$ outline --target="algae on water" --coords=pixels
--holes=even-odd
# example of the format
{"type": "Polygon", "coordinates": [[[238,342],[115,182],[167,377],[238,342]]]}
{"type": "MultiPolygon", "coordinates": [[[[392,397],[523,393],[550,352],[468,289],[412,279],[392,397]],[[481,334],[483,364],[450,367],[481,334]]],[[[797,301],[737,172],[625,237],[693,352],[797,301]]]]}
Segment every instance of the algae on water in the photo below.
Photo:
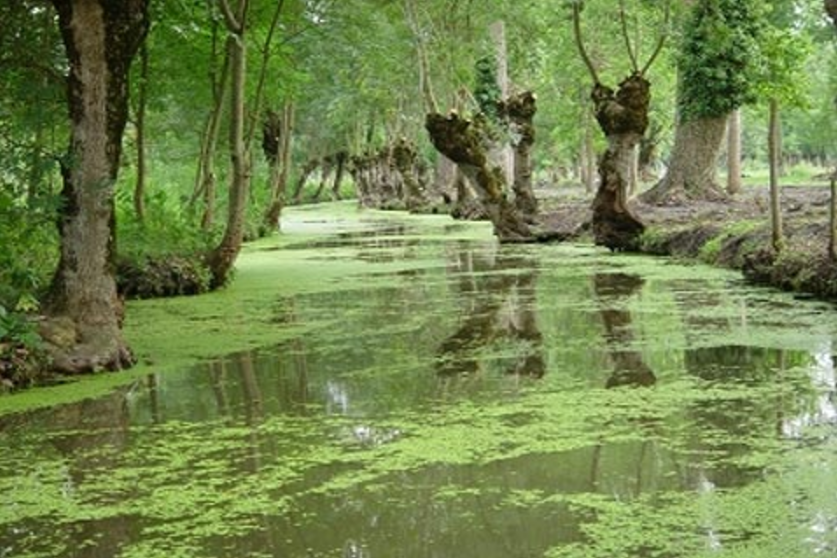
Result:
{"type": "Polygon", "coordinates": [[[127,333],[147,364],[138,371],[37,392],[45,400],[29,404],[33,396],[0,400],[7,412],[0,425],[0,556],[232,557],[247,556],[459,556],[632,557],[639,556],[816,557],[837,550],[837,501],[835,497],[835,370],[831,354],[837,323],[821,304],[795,303],[785,295],[745,287],[727,272],[631,256],[614,257],[587,246],[496,247],[485,226],[458,225],[450,232],[448,220],[359,211],[340,205],[292,211],[283,236],[247,247],[231,288],[198,298],[131,303],[127,333]]]}

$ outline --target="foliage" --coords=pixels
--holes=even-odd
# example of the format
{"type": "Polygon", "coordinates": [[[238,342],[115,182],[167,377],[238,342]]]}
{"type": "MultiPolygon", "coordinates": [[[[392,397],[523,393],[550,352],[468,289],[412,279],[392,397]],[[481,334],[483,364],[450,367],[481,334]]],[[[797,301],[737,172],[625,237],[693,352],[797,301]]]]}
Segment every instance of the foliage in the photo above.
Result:
{"type": "Polygon", "coordinates": [[[475,65],[475,76],[474,95],[481,112],[490,120],[497,123],[499,118],[499,104],[502,100],[502,93],[498,83],[497,64],[495,57],[491,56],[485,56],[478,59],[475,65]]]}
{"type": "Polygon", "coordinates": [[[40,339],[32,322],[27,319],[24,315],[8,311],[4,306],[0,305],[0,342],[16,344],[34,348],[39,345],[40,339]]]}
{"type": "Polygon", "coordinates": [[[13,310],[31,311],[37,304],[32,302],[47,286],[53,269],[57,261],[57,232],[54,221],[54,200],[50,198],[42,198],[26,201],[11,196],[9,191],[0,180],[0,247],[0,305],[13,310]]]}
{"type": "Polygon", "coordinates": [[[17,312],[10,312],[0,303],[0,393],[32,385],[43,370],[46,362],[46,357],[43,351],[41,339],[37,332],[35,324],[24,314],[17,312]]]}
{"type": "Polygon", "coordinates": [[[147,298],[155,296],[170,296],[201,293],[208,290],[209,274],[203,260],[214,236],[197,227],[197,221],[178,201],[170,199],[164,190],[156,189],[147,200],[147,218],[140,223],[133,215],[129,193],[124,188],[117,194],[118,234],[120,241],[117,266],[117,281],[120,292],[129,298],[147,298]]]}
{"type": "Polygon", "coordinates": [[[681,76],[679,108],[683,117],[687,119],[720,117],[755,99],[753,85],[756,71],[761,63],[760,43],[765,23],[765,10],[762,4],[754,0],[699,0],[685,29],[679,61],[681,76]]]}

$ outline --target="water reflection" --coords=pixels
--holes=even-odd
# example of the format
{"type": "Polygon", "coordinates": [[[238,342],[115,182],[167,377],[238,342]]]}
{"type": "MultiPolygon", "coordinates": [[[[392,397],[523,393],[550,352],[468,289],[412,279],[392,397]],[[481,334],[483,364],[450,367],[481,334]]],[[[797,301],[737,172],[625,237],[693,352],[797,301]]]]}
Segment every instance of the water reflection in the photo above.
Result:
{"type": "MultiPolygon", "coordinates": [[[[277,327],[306,327],[306,333],[277,346],[235,354],[180,372],[153,374],[105,398],[0,420],[0,557],[292,556],[509,558],[515,556],[691,556],[709,552],[809,557],[813,551],[832,552],[837,514],[834,479],[835,372],[831,337],[819,333],[814,345],[772,347],[742,327],[734,341],[707,344],[731,333],[740,304],[723,281],[681,278],[675,281],[626,269],[626,262],[556,247],[512,248],[436,239],[406,266],[364,277],[353,288],[289,298],[276,293],[277,327]],[[789,552],[772,552],[772,539],[793,543],[789,552]],[[653,389],[604,389],[654,385],[653,389]]],[[[329,258],[411,259],[413,246],[396,241],[407,230],[387,230],[389,239],[350,234],[329,247],[329,258]]],[[[793,329],[774,323],[776,338],[793,329]]]]}
{"type": "Polygon", "coordinates": [[[649,386],[656,383],[656,377],[651,369],[646,363],[641,352],[633,347],[634,337],[631,313],[626,307],[626,299],[640,292],[644,282],[640,276],[621,273],[596,273],[593,277],[594,292],[599,302],[601,318],[605,328],[605,340],[608,354],[614,368],[606,383],[606,387],[610,388],[622,386],[649,386]]]}
{"type": "Polygon", "coordinates": [[[522,257],[490,251],[461,250],[456,252],[451,270],[452,284],[463,312],[459,327],[444,340],[437,350],[437,373],[443,376],[482,373],[486,367],[495,363],[490,360],[503,362],[500,367],[505,374],[542,378],[546,368],[543,352],[543,336],[538,326],[536,308],[536,287],[538,275],[536,265],[522,257]],[[495,357],[487,361],[485,354],[495,357]]]}

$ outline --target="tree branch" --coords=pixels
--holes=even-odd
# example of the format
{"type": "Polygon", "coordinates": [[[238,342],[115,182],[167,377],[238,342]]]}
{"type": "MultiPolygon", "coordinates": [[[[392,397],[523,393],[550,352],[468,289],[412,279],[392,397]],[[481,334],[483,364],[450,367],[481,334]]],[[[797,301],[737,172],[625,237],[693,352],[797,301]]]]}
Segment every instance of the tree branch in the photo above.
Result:
{"type": "Polygon", "coordinates": [[[640,72],[639,71],[640,76],[644,76],[653,64],[663,48],[669,36],[669,28],[671,13],[671,0],[667,0],[665,7],[665,14],[660,37],[656,46],[649,59],[640,72]]]}
{"type": "Polygon", "coordinates": [[[403,6],[408,24],[414,36],[417,54],[419,61],[420,83],[422,94],[429,112],[438,113],[439,109],[433,90],[432,80],[430,74],[430,66],[426,48],[420,29],[412,0],[404,0],[403,6]]]}
{"type": "Polygon", "coordinates": [[[271,54],[271,44],[286,0],[278,0],[262,50],[261,66],[259,70],[259,76],[255,94],[252,106],[251,117],[249,124],[249,128],[246,134],[246,142],[248,146],[252,143],[258,123],[260,119],[262,101],[263,97],[267,73],[267,68],[271,54]]]}
{"type": "Polygon", "coordinates": [[[216,0],[224,18],[228,30],[234,33],[239,33],[241,29],[240,23],[238,22],[236,17],[233,13],[231,8],[227,0],[216,0]]]}
{"type": "Polygon", "coordinates": [[[572,4],[573,25],[574,37],[577,48],[582,59],[588,69],[595,84],[599,86],[600,82],[596,69],[588,55],[584,46],[581,34],[580,17],[580,0],[574,0],[572,4]]]}
{"type": "Polygon", "coordinates": [[[632,68],[635,73],[639,72],[637,57],[628,32],[628,27],[624,0],[619,0],[619,10],[622,33],[630,60],[632,68]]]}

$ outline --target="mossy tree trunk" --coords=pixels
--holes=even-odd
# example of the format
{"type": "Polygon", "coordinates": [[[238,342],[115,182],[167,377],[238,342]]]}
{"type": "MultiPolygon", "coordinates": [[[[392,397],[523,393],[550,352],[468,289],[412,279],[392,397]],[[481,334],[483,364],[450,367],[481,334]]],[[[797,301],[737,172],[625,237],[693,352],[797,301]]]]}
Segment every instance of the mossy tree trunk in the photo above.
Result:
{"type": "Polygon", "coordinates": [[[134,361],[121,330],[122,303],[117,295],[115,276],[116,235],[115,225],[114,192],[128,111],[128,79],[130,65],[146,34],[149,25],[148,2],[144,0],[53,0],[69,64],[67,98],[70,117],[70,143],[68,153],[62,164],[63,183],[61,212],[59,217],[60,259],[53,281],[46,309],[50,319],[45,330],[62,330],[62,334],[46,340],[53,358],[54,367],[65,374],[129,367],[134,361]]]}
{"type": "Polygon", "coordinates": [[[535,235],[512,203],[508,200],[504,191],[505,181],[502,169],[489,164],[489,153],[491,141],[487,123],[479,116],[473,120],[466,119],[453,112],[446,116],[436,113],[427,114],[425,125],[434,146],[443,154],[455,162],[465,177],[471,181],[494,227],[494,233],[501,242],[524,242],[537,240],[535,235]]]}
{"type": "Polygon", "coordinates": [[[428,202],[416,171],[417,159],[418,156],[415,147],[402,137],[393,147],[392,156],[394,164],[402,179],[404,187],[403,195],[405,204],[408,211],[413,212],[417,212],[428,205],[428,202]]]}
{"type": "Polygon", "coordinates": [[[593,231],[596,244],[608,247],[612,250],[633,250],[637,248],[640,236],[644,230],[644,225],[632,214],[627,205],[628,191],[637,147],[648,125],[648,113],[650,98],[650,83],[638,73],[622,81],[617,92],[601,84],[595,85],[592,93],[596,118],[609,143],[599,162],[599,186],[593,202],[593,231]]]}

